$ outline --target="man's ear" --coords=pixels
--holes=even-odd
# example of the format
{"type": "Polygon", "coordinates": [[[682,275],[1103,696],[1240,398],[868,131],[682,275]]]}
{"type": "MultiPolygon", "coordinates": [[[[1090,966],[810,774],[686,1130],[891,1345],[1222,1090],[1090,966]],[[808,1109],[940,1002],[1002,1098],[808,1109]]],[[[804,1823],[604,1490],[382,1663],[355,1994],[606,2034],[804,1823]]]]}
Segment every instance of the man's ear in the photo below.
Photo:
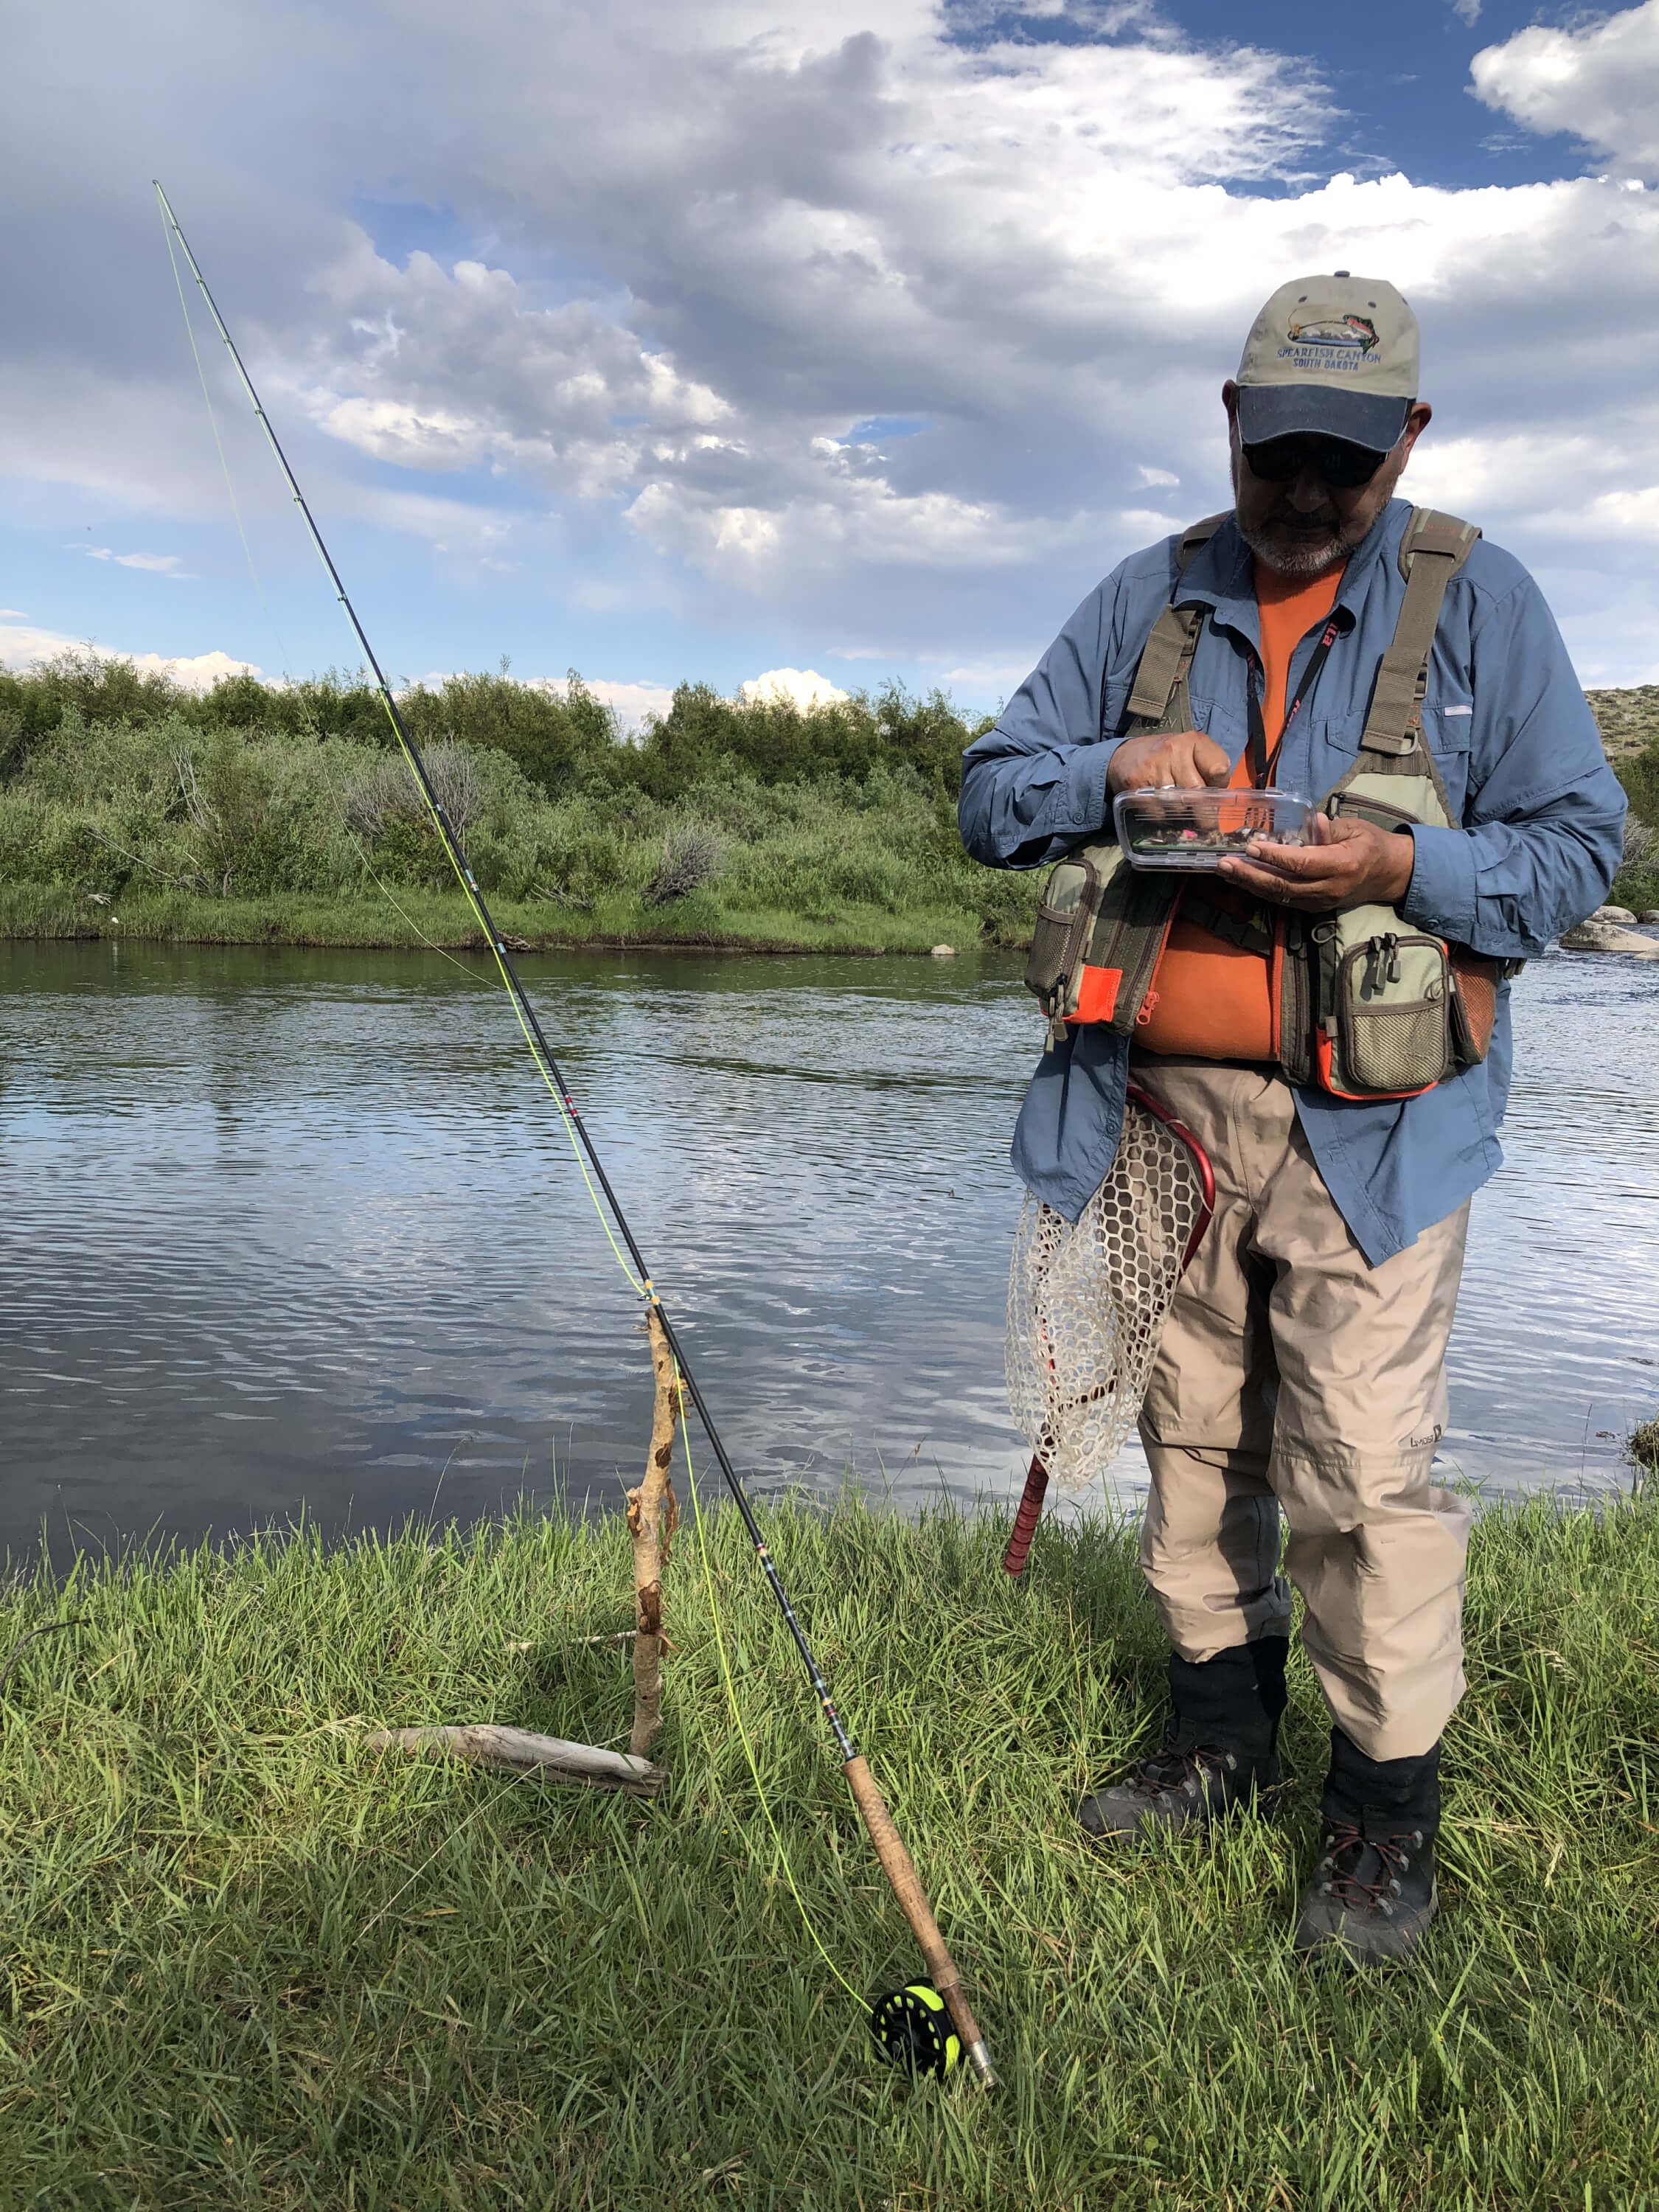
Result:
{"type": "Polygon", "coordinates": [[[1223,385],[1221,396],[1231,428],[1236,422],[1238,389],[1236,380],[1230,378],[1223,385]]]}

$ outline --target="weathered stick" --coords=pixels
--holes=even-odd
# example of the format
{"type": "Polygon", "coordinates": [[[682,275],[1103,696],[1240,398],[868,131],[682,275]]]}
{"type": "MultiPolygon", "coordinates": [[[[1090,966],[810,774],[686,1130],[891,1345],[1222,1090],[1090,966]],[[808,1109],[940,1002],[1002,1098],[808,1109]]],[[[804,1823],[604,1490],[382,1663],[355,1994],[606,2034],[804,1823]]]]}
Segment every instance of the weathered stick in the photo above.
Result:
{"type": "Polygon", "coordinates": [[[627,1522],[632,1541],[637,1613],[634,1652],[635,1709],[629,1749],[636,1757],[647,1754],[661,1728],[662,1579],[679,1512],[670,1473],[678,1403],[673,1358],[656,1310],[647,1310],[656,1389],[650,1451],[644,1480],[627,1493],[627,1522]]]}
{"type": "Polygon", "coordinates": [[[412,1753],[433,1751],[524,1775],[544,1774],[596,1788],[618,1790],[642,1796],[656,1796],[666,1778],[666,1771],[640,1757],[494,1724],[430,1726],[374,1731],[366,1740],[370,1749],[399,1748],[412,1753]]]}

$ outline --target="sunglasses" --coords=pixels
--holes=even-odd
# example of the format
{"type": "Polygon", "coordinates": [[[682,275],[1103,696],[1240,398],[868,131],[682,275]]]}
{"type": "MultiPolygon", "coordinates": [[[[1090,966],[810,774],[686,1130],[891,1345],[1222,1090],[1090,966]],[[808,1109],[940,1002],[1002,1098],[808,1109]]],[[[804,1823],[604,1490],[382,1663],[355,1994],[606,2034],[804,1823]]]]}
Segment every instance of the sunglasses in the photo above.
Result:
{"type": "Polygon", "coordinates": [[[1293,434],[1243,447],[1243,459],[1258,481],[1281,483],[1294,480],[1307,468],[1330,487],[1356,489],[1371,480],[1388,458],[1388,454],[1345,441],[1316,440],[1293,434]]]}

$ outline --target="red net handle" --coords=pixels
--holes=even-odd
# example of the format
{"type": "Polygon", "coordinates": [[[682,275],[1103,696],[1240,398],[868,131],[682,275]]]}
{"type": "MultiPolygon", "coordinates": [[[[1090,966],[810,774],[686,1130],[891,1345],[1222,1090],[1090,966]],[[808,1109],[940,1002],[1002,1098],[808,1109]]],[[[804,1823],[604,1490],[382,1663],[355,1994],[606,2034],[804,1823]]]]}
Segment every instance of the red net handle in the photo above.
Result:
{"type": "Polygon", "coordinates": [[[1008,1574],[1018,1577],[1023,1571],[1040,1516],[1049,1478],[1040,1457],[1033,1457],[1002,1564],[1008,1574]]]}
{"type": "MultiPolygon", "coordinates": [[[[1171,1113],[1133,1081],[1127,1085],[1127,1098],[1165,1126],[1188,1149],[1200,1182],[1201,1203],[1181,1261],[1183,1273],[1194,1257],[1213,1217],[1216,1194],[1213,1170],[1207,1154],[1193,1133],[1171,1113]]],[[[1040,1516],[1049,1480],[1040,1457],[1033,1457],[1002,1564],[1006,1572],[1016,1577],[1023,1571],[1040,1516]]]]}

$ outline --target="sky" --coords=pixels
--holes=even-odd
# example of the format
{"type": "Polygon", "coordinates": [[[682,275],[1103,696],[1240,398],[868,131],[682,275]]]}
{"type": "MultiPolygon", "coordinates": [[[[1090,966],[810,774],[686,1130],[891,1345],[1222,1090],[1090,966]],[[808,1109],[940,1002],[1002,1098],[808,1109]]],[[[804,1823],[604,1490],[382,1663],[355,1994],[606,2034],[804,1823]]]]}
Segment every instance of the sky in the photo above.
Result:
{"type": "Polygon", "coordinates": [[[356,649],[198,303],[193,316],[223,467],[149,181],[159,175],[244,354],[384,665],[398,680],[499,665],[538,680],[576,670],[633,720],[689,678],[728,692],[780,668],[848,690],[897,680],[994,709],[1097,579],[1129,551],[1228,501],[1220,389],[1261,301],[1287,277],[1332,267],[1393,280],[1418,311],[1432,422],[1404,489],[1472,518],[1538,574],[1589,685],[1659,681],[1659,2],[1603,12],[1491,0],[1394,0],[1387,10],[1276,0],[1244,10],[1218,0],[62,0],[10,20],[0,103],[0,181],[14,216],[0,241],[0,657],[15,666],[77,641],[173,665],[187,681],[246,664],[272,678],[356,664],[356,649]]]}

